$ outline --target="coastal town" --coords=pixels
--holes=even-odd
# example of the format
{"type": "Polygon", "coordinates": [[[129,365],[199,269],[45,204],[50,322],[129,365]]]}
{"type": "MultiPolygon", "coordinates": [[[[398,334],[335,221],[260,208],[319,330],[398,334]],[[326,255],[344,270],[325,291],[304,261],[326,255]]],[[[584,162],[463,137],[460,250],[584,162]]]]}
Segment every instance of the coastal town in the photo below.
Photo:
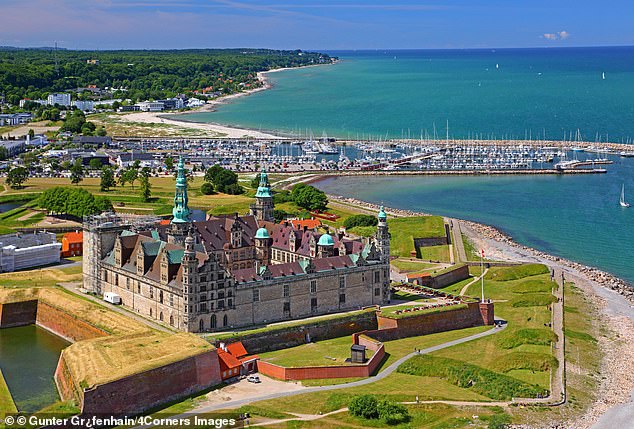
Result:
{"type": "MultiPolygon", "coordinates": [[[[334,137],[319,129],[280,133],[189,120],[187,114],[215,111],[225,104],[273,88],[269,74],[284,69],[334,68],[341,58],[302,50],[65,51],[56,47],[48,50],[0,50],[0,83],[0,260],[0,423],[7,427],[241,427],[515,428],[600,428],[605,415],[630,407],[634,381],[634,286],[597,264],[575,262],[554,246],[539,250],[478,218],[479,203],[470,203],[468,216],[421,209],[426,201],[355,197],[351,187],[371,188],[376,180],[461,179],[512,180],[583,178],[586,188],[599,182],[610,210],[628,213],[626,180],[620,181],[634,158],[631,141],[567,130],[560,139],[525,132],[523,136],[472,133],[466,138],[446,132],[420,130],[420,135],[334,137]],[[604,182],[617,175],[620,195],[604,182]],[[34,70],[14,71],[25,60],[34,70]],[[327,184],[354,179],[338,189],[327,184]]],[[[487,193],[503,195],[503,186],[494,181],[487,193]]],[[[598,244],[606,234],[594,233],[598,244]]]]}

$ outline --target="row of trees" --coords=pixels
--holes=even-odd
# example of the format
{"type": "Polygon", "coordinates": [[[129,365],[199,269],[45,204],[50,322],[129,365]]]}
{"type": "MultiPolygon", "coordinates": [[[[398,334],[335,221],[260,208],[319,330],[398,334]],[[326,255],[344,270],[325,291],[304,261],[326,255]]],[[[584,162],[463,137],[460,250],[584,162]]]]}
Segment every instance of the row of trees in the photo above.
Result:
{"type": "Polygon", "coordinates": [[[59,187],[54,187],[43,192],[39,198],[38,205],[53,214],[61,214],[70,215],[79,218],[89,215],[96,214],[106,211],[112,211],[113,207],[111,202],[108,198],[101,196],[94,196],[89,192],[81,188],[59,187]]]}
{"type": "Polygon", "coordinates": [[[244,188],[238,184],[238,175],[234,172],[218,165],[214,165],[205,171],[204,182],[205,182],[201,188],[201,192],[206,195],[212,194],[214,191],[234,195],[239,195],[244,193],[244,188]]]}
{"type": "Polygon", "coordinates": [[[327,54],[292,51],[257,49],[134,51],[85,51],[57,50],[54,54],[52,50],[38,49],[1,49],[0,54],[0,85],[9,103],[16,106],[21,98],[41,99],[51,92],[64,91],[70,88],[81,88],[91,84],[101,87],[126,88],[125,92],[115,92],[113,96],[140,99],[157,99],[207,87],[227,93],[241,90],[240,84],[257,84],[256,72],[277,68],[298,66],[331,61],[327,54]],[[86,64],[88,59],[98,59],[100,64],[86,64]]]}

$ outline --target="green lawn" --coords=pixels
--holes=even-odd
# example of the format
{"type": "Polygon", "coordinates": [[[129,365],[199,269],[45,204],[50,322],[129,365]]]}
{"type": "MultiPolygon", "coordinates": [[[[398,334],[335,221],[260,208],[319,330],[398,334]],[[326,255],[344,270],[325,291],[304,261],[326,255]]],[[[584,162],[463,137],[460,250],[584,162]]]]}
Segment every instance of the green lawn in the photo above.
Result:
{"type": "Polygon", "coordinates": [[[448,245],[437,245],[439,246],[420,247],[420,259],[424,261],[449,262],[450,260],[450,254],[448,245]]]}
{"type": "MultiPolygon", "coordinates": [[[[410,257],[410,253],[415,250],[414,245],[414,238],[419,238],[440,237],[445,236],[445,231],[443,218],[438,216],[422,216],[418,217],[412,217],[392,219],[388,221],[392,237],[391,244],[391,253],[393,256],[406,257],[410,257]]],[[[426,260],[431,258],[422,258],[426,260]]]]}
{"type": "Polygon", "coordinates": [[[413,259],[415,260],[410,259],[400,258],[391,261],[391,265],[395,266],[397,268],[402,272],[407,272],[416,273],[429,270],[437,266],[436,264],[433,264],[419,260],[413,259]]]}
{"type": "Polygon", "coordinates": [[[432,314],[450,311],[467,308],[467,304],[458,304],[450,306],[444,307],[431,308],[427,308],[420,310],[408,312],[404,312],[404,310],[409,309],[417,305],[405,304],[407,305],[395,306],[396,307],[383,308],[381,314],[385,317],[395,319],[399,319],[413,317],[425,314],[432,314]]]}
{"type": "Polygon", "coordinates": [[[5,381],[0,369],[0,418],[6,413],[16,413],[17,409],[5,381]]]}
{"type": "MultiPolygon", "coordinates": [[[[333,339],[305,344],[295,347],[271,352],[261,353],[259,355],[261,360],[274,364],[287,367],[318,366],[339,365],[347,364],[346,359],[350,358],[350,348],[352,344],[352,336],[346,336],[333,339]]],[[[366,356],[369,360],[373,354],[372,350],[366,349],[366,356]]]]}

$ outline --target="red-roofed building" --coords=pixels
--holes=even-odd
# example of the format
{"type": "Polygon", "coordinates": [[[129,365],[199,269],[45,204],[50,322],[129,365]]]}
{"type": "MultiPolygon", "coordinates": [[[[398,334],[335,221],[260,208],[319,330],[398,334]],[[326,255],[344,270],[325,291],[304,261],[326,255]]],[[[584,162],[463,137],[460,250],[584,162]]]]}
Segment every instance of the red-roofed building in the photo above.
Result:
{"type": "Polygon", "coordinates": [[[259,358],[257,355],[249,356],[246,350],[241,342],[237,342],[226,345],[223,342],[218,349],[218,354],[220,362],[221,376],[223,380],[229,379],[241,375],[245,375],[253,372],[257,370],[257,361],[259,358]]]}
{"type": "MultiPolygon", "coordinates": [[[[318,219],[313,219],[291,219],[287,221],[292,224],[295,229],[300,230],[305,228],[308,229],[312,229],[320,227],[323,223],[318,219]]],[[[286,221],[282,221],[281,224],[285,224],[286,221]]]]}
{"type": "Polygon", "coordinates": [[[241,373],[242,365],[240,361],[231,354],[224,350],[221,347],[218,351],[218,355],[220,366],[221,376],[222,380],[226,380],[234,377],[238,377],[241,373]]]}
{"type": "Polygon", "coordinates": [[[260,358],[256,355],[248,355],[248,353],[241,342],[237,342],[226,345],[227,351],[239,360],[242,366],[242,373],[246,374],[254,372],[257,370],[257,360],[260,358]]]}
{"type": "Polygon", "coordinates": [[[62,239],[61,257],[65,257],[80,256],[83,254],[83,231],[77,231],[75,232],[69,232],[65,234],[62,239]]]}

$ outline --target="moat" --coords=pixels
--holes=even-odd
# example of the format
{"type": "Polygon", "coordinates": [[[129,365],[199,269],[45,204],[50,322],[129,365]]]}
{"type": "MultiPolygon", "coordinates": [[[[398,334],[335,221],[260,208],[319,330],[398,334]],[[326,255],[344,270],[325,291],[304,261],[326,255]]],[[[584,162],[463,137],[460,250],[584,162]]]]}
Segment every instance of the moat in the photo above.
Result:
{"type": "Polygon", "coordinates": [[[59,400],[59,397],[53,377],[61,351],[71,343],[36,325],[29,325],[20,327],[0,329],[0,367],[15,403],[19,411],[33,413],[59,400]]]}

